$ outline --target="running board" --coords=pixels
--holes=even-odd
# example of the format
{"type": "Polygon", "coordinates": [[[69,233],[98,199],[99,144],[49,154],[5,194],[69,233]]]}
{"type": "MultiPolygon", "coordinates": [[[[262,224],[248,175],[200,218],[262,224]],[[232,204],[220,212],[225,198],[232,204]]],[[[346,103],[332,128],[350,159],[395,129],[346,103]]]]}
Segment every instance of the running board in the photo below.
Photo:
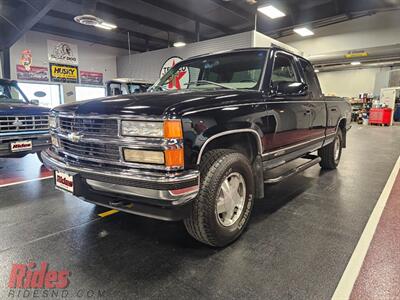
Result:
{"type": "Polygon", "coordinates": [[[301,165],[300,165],[293,169],[288,171],[277,177],[264,180],[265,185],[266,184],[274,184],[279,183],[295,175],[296,175],[317,164],[321,161],[321,157],[317,157],[307,162],[301,165]]]}

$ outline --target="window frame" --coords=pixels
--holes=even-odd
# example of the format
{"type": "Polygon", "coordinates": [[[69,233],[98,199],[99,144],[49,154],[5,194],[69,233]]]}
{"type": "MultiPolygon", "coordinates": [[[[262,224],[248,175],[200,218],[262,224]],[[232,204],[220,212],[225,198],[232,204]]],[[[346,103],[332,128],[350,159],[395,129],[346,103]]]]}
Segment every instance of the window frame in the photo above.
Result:
{"type": "Polygon", "coordinates": [[[317,100],[321,99],[323,95],[319,80],[317,75],[314,71],[314,75],[313,73],[315,83],[315,87],[318,93],[317,92],[317,96],[310,88],[310,86],[311,86],[307,79],[305,68],[303,67],[302,62],[303,62],[312,68],[313,69],[311,70],[315,70],[312,64],[307,60],[303,58],[299,58],[298,61],[299,67],[301,70],[303,78],[303,82],[307,84],[309,88],[309,93],[311,94],[310,98],[313,100],[317,100]]]}
{"type": "MultiPolygon", "coordinates": [[[[300,82],[305,83],[304,78],[301,73],[299,67],[299,61],[298,57],[290,53],[284,51],[278,50],[274,52],[272,66],[270,70],[269,83],[267,86],[269,93],[270,96],[272,96],[272,77],[275,66],[276,60],[279,54],[280,55],[285,56],[293,60],[294,64],[293,63],[294,70],[299,81],[300,82]]],[[[284,96],[286,95],[281,95],[284,96]]]]}

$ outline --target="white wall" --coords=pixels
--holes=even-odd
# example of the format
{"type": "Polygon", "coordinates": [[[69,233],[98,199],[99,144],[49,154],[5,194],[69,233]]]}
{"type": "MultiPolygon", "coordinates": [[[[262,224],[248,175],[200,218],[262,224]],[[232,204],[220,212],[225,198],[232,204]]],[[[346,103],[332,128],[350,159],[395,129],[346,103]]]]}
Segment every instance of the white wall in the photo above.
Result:
{"type": "MultiPolygon", "coordinates": [[[[320,28],[314,30],[315,35],[311,37],[303,38],[295,34],[279,39],[280,41],[288,44],[304,52],[304,55],[307,57],[340,51],[361,50],[373,47],[388,46],[400,44],[400,12],[398,11],[380,13],[320,28]]],[[[381,88],[387,87],[390,68],[368,68],[355,70],[324,72],[318,73],[324,93],[329,94],[333,93],[339,96],[355,97],[362,92],[369,92],[379,97],[381,88]]]]}
{"type": "Polygon", "coordinates": [[[400,21],[400,11],[393,11],[391,12],[386,12],[360,18],[328,26],[320,28],[314,30],[315,35],[311,37],[303,38],[296,34],[281,38],[280,41],[288,44],[304,52],[306,56],[340,51],[355,50],[360,50],[373,47],[400,44],[400,21]]]}
{"type": "Polygon", "coordinates": [[[346,97],[357,97],[361,93],[374,93],[376,75],[382,70],[372,68],[370,69],[347,70],[343,71],[323,72],[318,74],[322,89],[325,94],[328,95],[332,94],[337,96],[346,97]]]}
{"type": "MultiPolygon", "coordinates": [[[[116,56],[126,54],[126,50],[91,43],[52,35],[31,31],[26,34],[10,48],[11,72],[11,78],[16,80],[16,65],[19,64],[21,53],[24,49],[29,49],[32,51],[33,61],[32,66],[49,67],[48,57],[47,42],[48,39],[59,41],[63,41],[75,44],[78,46],[79,63],[79,70],[87,71],[102,72],[105,81],[115,78],[117,74],[116,61],[116,56]]],[[[75,101],[75,84],[63,84],[64,100],[66,103],[75,101]],[[71,91],[74,94],[70,95],[71,91]]]]}

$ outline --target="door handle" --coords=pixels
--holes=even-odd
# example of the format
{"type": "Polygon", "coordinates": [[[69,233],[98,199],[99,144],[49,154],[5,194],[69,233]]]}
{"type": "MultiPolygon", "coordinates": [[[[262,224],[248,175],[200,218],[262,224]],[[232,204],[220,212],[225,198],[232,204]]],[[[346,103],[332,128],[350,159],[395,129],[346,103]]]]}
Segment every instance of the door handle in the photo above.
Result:
{"type": "Polygon", "coordinates": [[[336,112],[338,110],[336,108],[332,108],[330,109],[332,112],[336,112]]]}

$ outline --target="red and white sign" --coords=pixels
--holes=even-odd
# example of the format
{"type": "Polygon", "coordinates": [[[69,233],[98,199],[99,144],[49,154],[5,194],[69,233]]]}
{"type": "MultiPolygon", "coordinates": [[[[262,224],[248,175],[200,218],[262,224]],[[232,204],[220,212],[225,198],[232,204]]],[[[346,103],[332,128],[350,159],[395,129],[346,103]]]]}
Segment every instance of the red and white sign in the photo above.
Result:
{"type": "Polygon", "coordinates": [[[103,73],[99,72],[85,71],[80,71],[80,76],[81,84],[96,85],[103,85],[103,73]]]}
{"type": "MultiPolygon", "coordinates": [[[[179,71],[174,74],[166,83],[167,84],[163,87],[166,89],[170,90],[186,88],[186,87],[190,80],[190,77],[189,70],[185,67],[179,69],[179,71]]],[[[183,60],[182,58],[178,57],[171,57],[164,63],[161,69],[160,74],[160,78],[164,76],[168,71],[178,63],[183,60]]]]}
{"type": "Polygon", "coordinates": [[[10,144],[11,150],[13,152],[18,152],[30,150],[32,149],[32,141],[28,140],[29,141],[21,141],[15,142],[10,144]]]}
{"type": "Polygon", "coordinates": [[[48,73],[48,68],[46,67],[30,66],[30,70],[28,72],[26,69],[23,65],[16,65],[17,77],[18,80],[22,80],[43,81],[47,81],[49,80],[48,73]]]}
{"type": "Polygon", "coordinates": [[[74,192],[74,187],[73,176],[62,172],[56,171],[55,172],[55,181],[56,187],[57,187],[72,193],[74,192]]]}

